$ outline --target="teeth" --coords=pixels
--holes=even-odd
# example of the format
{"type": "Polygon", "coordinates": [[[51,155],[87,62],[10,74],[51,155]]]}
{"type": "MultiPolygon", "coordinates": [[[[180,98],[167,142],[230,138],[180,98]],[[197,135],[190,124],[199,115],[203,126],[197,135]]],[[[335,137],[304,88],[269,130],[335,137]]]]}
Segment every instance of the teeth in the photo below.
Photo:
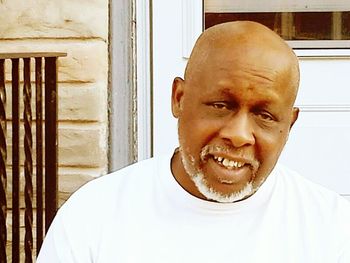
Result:
{"type": "Polygon", "coordinates": [[[236,168],[236,162],[232,160],[230,161],[229,162],[228,166],[231,167],[235,166],[236,168]]]}
{"type": "Polygon", "coordinates": [[[239,168],[243,166],[244,166],[245,163],[239,162],[238,162],[221,157],[213,156],[214,159],[221,164],[227,168],[232,169],[233,167],[235,168],[239,168]]]}
{"type": "Polygon", "coordinates": [[[224,166],[229,166],[230,165],[230,161],[228,159],[224,159],[222,163],[224,166]]]}

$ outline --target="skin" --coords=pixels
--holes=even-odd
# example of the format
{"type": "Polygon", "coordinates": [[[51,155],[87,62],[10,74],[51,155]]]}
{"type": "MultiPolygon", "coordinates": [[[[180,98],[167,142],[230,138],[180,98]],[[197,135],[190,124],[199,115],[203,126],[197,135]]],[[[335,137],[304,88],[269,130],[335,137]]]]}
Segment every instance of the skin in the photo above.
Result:
{"type": "Polygon", "coordinates": [[[281,38],[272,31],[257,23],[244,21],[227,23],[212,27],[204,32],[197,41],[189,60],[186,70],[184,80],[179,77],[174,79],[172,90],[172,113],[178,120],[178,128],[180,147],[180,151],[174,154],[171,165],[173,175],[180,185],[191,194],[205,200],[210,199],[200,191],[189,173],[200,171],[203,175],[206,186],[224,196],[240,192],[248,182],[252,182],[253,190],[238,200],[245,199],[256,192],[272,171],[287,140],[291,128],[297,119],[299,110],[293,106],[299,83],[299,71],[297,58],[293,52],[281,38]],[[237,169],[227,169],[215,160],[214,156],[241,162],[244,166],[237,169]],[[206,145],[210,149],[208,154],[201,158],[202,150],[206,145]],[[190,160],[189,168],[184,167],[184,159],[190,160]]]}

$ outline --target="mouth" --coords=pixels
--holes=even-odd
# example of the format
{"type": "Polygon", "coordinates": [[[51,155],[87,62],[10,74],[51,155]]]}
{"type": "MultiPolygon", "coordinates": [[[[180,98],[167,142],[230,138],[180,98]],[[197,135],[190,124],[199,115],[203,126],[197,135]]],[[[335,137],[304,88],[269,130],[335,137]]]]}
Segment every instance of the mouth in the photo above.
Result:
{"type": "Polygon", "coordinates": [[[224,187],[223,191],[232,192],[232,188],[236,188],[238,189],[247,183],[253,181],[260,165],[258,161],[254,157],[253,153],[249,151],[243,151],[243,149],[232,149],[234,148],[215,145],[207,145],[202,148],[200,155],[201,163],[199,167],[206,176],[206,180],[218,187],[224,187]]]}
{"type": "Polygon", "coordinates": [[[213,145],[205,145],[202,149],[200,156],[201,160],[205,162],[211,159],[220,166],[225,168],[229,170],[239,169],[244,167],[249,168],[255,173],[260,165],[258,161],[254,157],[251,152],[243,152],[242,149],[233,149],[229,147],[213,145]]]}
{"type": "Polygon", "coordinates": [[[222,184],[227,185],[238,184],[242,184],[246,182],[251,181],[254,176],[252,172],[252,168],[251,163],[249,160],[239,157],[235,157],[222,154],[209,154],[207,160],[208,166],[206,166],[207,172],[214,178],[222,184]]]}
{"type": "Polygon", "coordinates": [[[213,159],[220,165],[224,167],[229,170],[238,169],[246,165],[246,163],[241,161],[235,160],[234,160],[220,156],[212,155],[213,159]]]}

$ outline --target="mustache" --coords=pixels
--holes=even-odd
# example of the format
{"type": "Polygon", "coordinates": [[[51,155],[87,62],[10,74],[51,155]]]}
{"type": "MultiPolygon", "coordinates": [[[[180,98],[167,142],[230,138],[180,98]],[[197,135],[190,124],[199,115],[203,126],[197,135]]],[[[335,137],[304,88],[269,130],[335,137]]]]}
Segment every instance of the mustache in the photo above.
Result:
{"type": "Polygon", "coordinates": [[[247,152],[247,151],[241,148],[234,148],[229,146],[213,145],[207,145],[202,148],[201,152],[200,157],[202,161],[206,161],[209,157],[210,155],[221,154],[219,153],[224,153],[230,156],[233,156],[237,158],[241,158],[245,160],[252,168],[252,169],[255,173],[258,169],[260,165],[260,163],[251,152],[247,152]]]}

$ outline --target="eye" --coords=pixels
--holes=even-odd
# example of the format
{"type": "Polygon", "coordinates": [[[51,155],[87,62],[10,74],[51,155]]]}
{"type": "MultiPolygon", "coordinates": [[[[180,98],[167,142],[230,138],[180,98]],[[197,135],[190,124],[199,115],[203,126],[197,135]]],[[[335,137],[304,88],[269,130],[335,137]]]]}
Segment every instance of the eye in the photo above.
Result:
{"type": "Polygon", "coordinates": [[[257,116],[260,118],[265,121],[274,121],[276,120],[273,115],[267,112],[259,112],[258,111],[257,116]]]}
{"type": "Polygon", "coordinates": [[[210,107],[211,106],[216,109],[220,109],[227,110],[231,108],[229,104],[226,102],[212,102],[214,103],[210,103],[210,107]]]}

